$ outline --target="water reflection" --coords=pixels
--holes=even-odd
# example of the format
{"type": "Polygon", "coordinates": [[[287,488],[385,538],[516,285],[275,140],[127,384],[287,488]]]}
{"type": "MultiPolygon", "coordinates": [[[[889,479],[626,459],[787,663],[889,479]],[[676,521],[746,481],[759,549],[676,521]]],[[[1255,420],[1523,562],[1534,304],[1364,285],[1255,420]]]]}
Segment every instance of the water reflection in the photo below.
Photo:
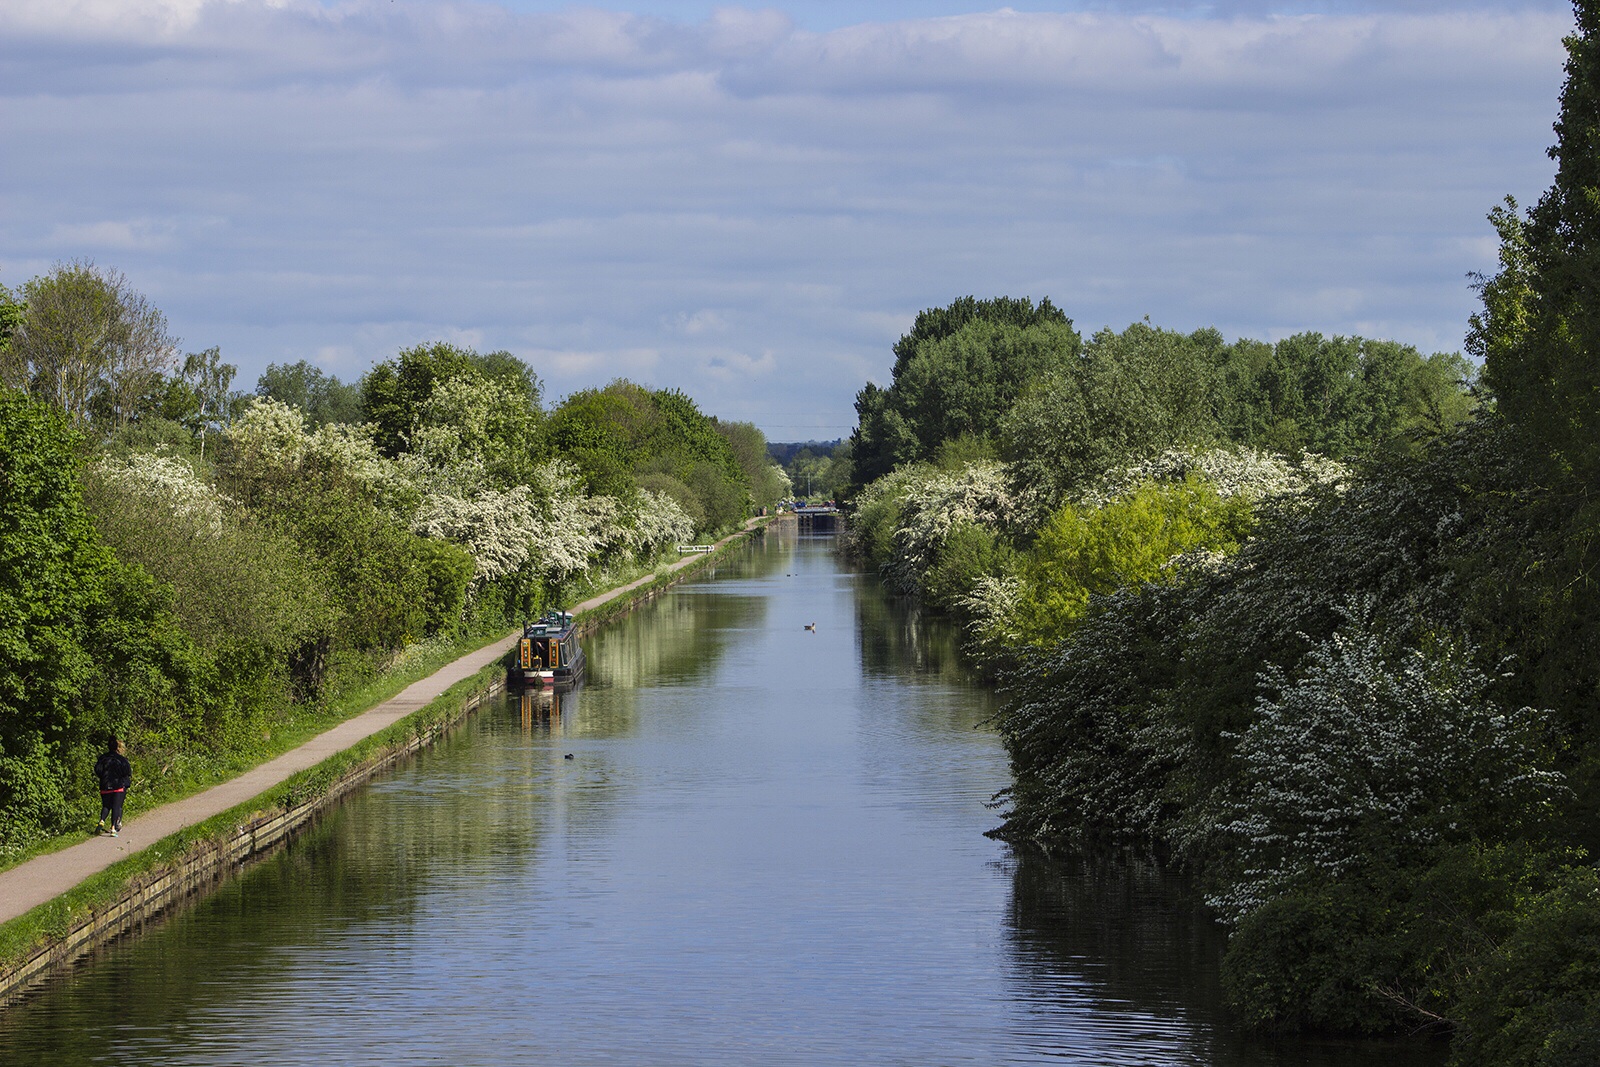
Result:
{"type": "Polygon", "coordinates": [[[1350,1041],[1299,1039],[1278,1043],[1240,1033],[1223,1007],[1218,966],[1226,940],[1223,931],[1201,909],[1197,890],[1188,880],[1141,857],[1124,853],[1053,858],[1029,852],[1018,855],[1013,862],[1013,891],[1007,917],[1012,989],[1033,1040],[1048,1032],[1063,1049],[1074,1048],[1087,1032],[1110,1033],[1147,1050],[1159,1035],[1184,1035],[1165,1062],[1266,1067],[1355,1067],[1380,1063],[1390,1067],[1439,1067],[1446,1050],[1434,1041],[1350,1041]]]}
{"type": "Polygon", "coordinates": [[[909,682],[925,682],[962,686],[971,684],[976,676],[960,655],[962,634],[958,620],[928,612],[918,603],[910,599],[891,597],[878,580],[862,575],[856,606],[860,635],[860,657],[863,671],[871,676],[881,676],[909,682]]]}
{"type": "Polygon", "coordinates": [[[578,700],[577,686],[569,689],[541,688],[526,688],[514,694],[520,713],[520,721],[523,731],[530,734],[537,728],[541,727],[548,732],[552,729],[559,731],[563,723],[563,710],[576,712],[578,700]]]}
{"type": "Polygon", "coordinates": [[[593,685],[626,689],[703,683],[716,669],[718,663],[738,634],[761,626],[770,605],[770,591],[754,585],[742,594],[728,584],[769,575],[782,563],[765,552],[765,539],[760,539],[750,552],[715,564],[683,585],[675,587],[584,640],[593,685]]]}
{"type": "Polygon", "coordinates": [[[525,691],[488,705],[442,743],[364,791],[292,845],[197,907],[0,1017],[0,1062],[7,1064],[490,1064],[991,1064],[1030,1063],[1350,1066],[1404,1061],[1385,1048],[1265,1047],[1233,1035],[1216,1004],[1217,935],[1181,886],[1151,868],[1057,864],[1021,857],[982,835],[998,821],[985,802],[1007,781],[1004,753],[987,727],[994,697],[960,669],[953,628],[885,597],[873,579],[840,568],[828,540],[799,537],[779,530],[586,641],[589,679],[572,692],[525,691]]]}

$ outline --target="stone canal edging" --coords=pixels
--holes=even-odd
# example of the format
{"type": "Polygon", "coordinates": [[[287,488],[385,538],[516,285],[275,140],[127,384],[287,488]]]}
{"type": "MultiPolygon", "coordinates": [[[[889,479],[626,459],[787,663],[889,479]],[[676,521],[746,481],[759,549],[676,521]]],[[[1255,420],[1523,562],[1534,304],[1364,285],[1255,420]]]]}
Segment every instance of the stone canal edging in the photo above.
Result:
{"type": "MultiPolygon", "coordinates": [[[[358,787],[437,741],[505,686],[506,672],[500,651],[511,647],[515,637],[494,642],[479,652],[497,651],[490,663],[430,701],[310,767],[293,773],[244,803],[184,828],[109,866],[16,919],[42,931],[30,946],[0,946],[10,959],[0,958],[0,1010],[20,1000],[32,987],[103,946],[134,933],[188,901],[195,901],[255,861],[265,858],[358,787]]],[[[718,542],[714,551],[679,560],[664,574],[650,575],[574,606],[582,635],[659,596],[662,592],[714,562],[729,544],[766,525],[757,519],[743,530],[718,542]]],[[[54,860],[58,853],[38,857],[22,867],[54,860]]],[[[24,873],[20,867],[0,875],[0,879],[24,873]]]]}

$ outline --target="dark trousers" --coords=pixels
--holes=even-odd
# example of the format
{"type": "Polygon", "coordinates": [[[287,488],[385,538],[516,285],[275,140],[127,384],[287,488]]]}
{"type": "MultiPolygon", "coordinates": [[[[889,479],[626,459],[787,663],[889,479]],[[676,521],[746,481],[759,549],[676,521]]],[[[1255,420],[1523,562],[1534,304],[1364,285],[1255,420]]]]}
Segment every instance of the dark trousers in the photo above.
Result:
{"type": "Polygon", "coordinates": [[[122,820],[123,806],[125,794],[124,790],[109,791],[102,791],[102,810],[99,821],[103,822],[110,816],[112,829],[120,830],[122,820]]]}

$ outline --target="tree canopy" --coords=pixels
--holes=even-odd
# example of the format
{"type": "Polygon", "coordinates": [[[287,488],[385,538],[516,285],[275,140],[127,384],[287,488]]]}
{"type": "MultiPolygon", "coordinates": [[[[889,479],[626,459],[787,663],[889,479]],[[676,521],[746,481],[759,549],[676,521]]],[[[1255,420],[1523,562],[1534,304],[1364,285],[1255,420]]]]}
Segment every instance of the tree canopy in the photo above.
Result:
{"type": "Polygon", "coordinates": [[[99,268],[89,261],[59,264],[48,274],[28,281],[22,288],[23,309],[9,344],[0,350],[0,380],[46,398],[78,423],[88,422],[95,408],[115,427],[136,418],[140,402],[164,373],[175,365],[177,344],[168,331],[165,316],[129,284],[121,272],[99,268]]]}
{"type": "Polygon", "coordinates": [[[745,430],[724,431],[719,422],[701,413],[692,399],[678,390],[653,390],[622,378],[598,389],[581,390],[567,397],[549,417],[548,446],[572,458],[581,470],[590,491],[625,497],[643,487],[672,497],[693,517],[702,533],[732,525],[748,513],[752,493],[762,486],[749,481],[735,444],[739,445],[757,475],[764,467],[765,440],[755,442],[745,430]]]}
{"type": "Polygon", "coordinates": [[[312,429],[332,422],[355,423],[362,420],[361,388],[357,385],[346,384],[305,360],[290,364],[270,364],[257,381],[254,395],[275,399],[302,410],[312,429]]]}
{"type": "Polygon", "coordinates": [[[1600,476],[1600,436],[1593,431],[1600,419],[1600,228],[1600,44],[1600,4],[1581,0],[1575,4],[1577,31],[1566,39],[1566,78],[1555,128],[1557,138],[1549,153],[1557,166],[1554,182],[1522,222],[1516,218],[1514,201],[1492,216],[1502,238],[1501,273],[1484,287],[1484,311],[1474,318],[1473,343],[1484,360],[1486,381],[1501,412],[1537,453],[1548,476],[1591,487],[1600,476]]]}
{"type": "Polygon", "coordinates": [[[1036,306],[1029,300],[1004,297],[981,301],[967,296],[942,309],[920,312],[911,330],[896,343],[892,383],[885,389],[869,382],[857,395],[858,426],[851,438],[856,482],[862,485],[903,464],[934,460],[945,441],[962,436],[990,440],[997,436],[1000,422],[1028,384],[1052,372],[1064,371],[1080,350],[1080,339],[1069,320],[1046,299],[1036,306]]]}

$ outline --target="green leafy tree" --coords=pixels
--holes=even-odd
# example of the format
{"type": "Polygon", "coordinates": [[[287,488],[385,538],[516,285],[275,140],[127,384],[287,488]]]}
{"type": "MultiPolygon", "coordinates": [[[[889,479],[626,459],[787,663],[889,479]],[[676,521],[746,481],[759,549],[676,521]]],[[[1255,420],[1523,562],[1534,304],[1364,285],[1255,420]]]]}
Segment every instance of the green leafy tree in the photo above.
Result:
{"type": "Polygon", "coordinates": [[[491,486],[523,485],[533,479],[534,455],[541,430],[539,411],[526,403],[526,397],[507,379],[471,374],[436,380],[430,398],[416,410],[408,440],[411,453],[447,473],[447,480],[460,481],[467,471],[480,472],[491,486]]]}
{"type": "Polygon", "coordinates": [[[788,493],[789,481],[784,472],[769,459],[765,435],[754,424],[746,422],[726,422],[713,419],[713,425],[728,443],[750,493],[752,505],[758,508],[771,508],[788,493]]]}
{"type": "Polygon", "coordinates": [[[1215,348],[1218,381],[1213,400],[1219,432],[1230,441],[1294,455],[1307,451],[1344,459],[1389,444],[1407,444],[1452,430],[1469,416],[1474,405],[1469,393],[1474,371],[1458,353],[1439,353],[1425,357],[1412,346],[1357,337],[1330,337],[1302,332],[1272,345],[1247,340],[1215,348]]]}
{"type": "Polygon", "coordinates": [[[1215,351],[1221,341],[1212,330],[1183,335],[1137,322],[1119,334],[1105,329],[1094,335],[1078,360],[1033,381],[1001,422],[1001,455],[1010,464],[1014,484],[1036,522],[1113,468],[1165,448],[1208,441],[1216,434],[1212,411],[1215,351]]]}
{"type": "Polygon", "coordinates": [[[303,411],[308,424],[314,429],[330,422],[353,423],[361,421],[362,415],[361,391],[359,386],[345,383],[304,360],[291,364],[271,364],[258,379],[254,392],[258,396],[279,400],[303,411]]]}
{"type": "Polygon", "coordinates": [[[131,420],[162,374],[175,364],[176,341],[169,335],[165,316],[133,288],[119,271],[98,268],[88,261],[58,264],[49,274],[29,281],[22,286],[25,306],[21,324],[6,348],[0,370],[1,379],[57,406],[78,423],[89,421],[92,401],[96,400],[113,428],[131,420]]]}
{"type": "Polygon", "coordinates": [[[1191,478],[1179,483],[1146,482],[1125,496],[1099,508],[1065,505],[1043,526],[1021,565],[1022,590],[1016,617],[1025,638],[1040,646],[1058,643],[1084,615],[1092,597],[1175,577],[1170,567],[1180,555],[1200,549],[1220,553],[1234,551],[1249,530],[1252,516],[1249,503],[1240,497],[1225,498],[1201,479],[1191,478]]]}
{"type": "Polygon", "coordinates": [[[951,337],[973,322],[980,321],[1022,329],[1043,325],[1071,326],[1071,320],[1046,297],[1035,306],[1030,299],[1003,297],[981,300],[966,295],[944,308],[926,309],[918,313],[911,329],[897,341],[894,347],[895,362],[892,371],[892,379],[898,379],[923,345],[951,337]]]}
{"type": "MultiPolygon", "coordinates": [[[[509,353],[497,352],[484,355],[440,341],[403,350],[395,359],[375,366],[363,379],[360,387],[364,418],[375,425],[378,448],[391,457],[409,450],[411,437],[441,383],[459,379],[497,382],[505,393],[514,398],[520,413],[536,416],[540,409],[541,385],[531,370],[509,353]]],[[[537,449],[537,440],[505,441],[505,448],[537,449]]]]}
{"type": "Polygon", "coordinates": [[[11,341],[20,327],[24,317],[25,308],[8,287],[0,284],[0,367],[6,367],[11,341]]]}
{"type": "Polygon", "coordinates": [[[1526,894],[1517,902],[1512,929],[1501,937],[1473,975],[1459,1012],[1462,1027],[1452,1063],[1464,1067],[1581,1067],[1600,1061],[1600,927],[1600,871],[1586,865],[1564,868],[1542,892],[1526,894]]]}
{"type": "Polygon", "coordinates": [[[945,440],[963,435],[989,439],[997,433],[1000,419],[1033,380],[1067,366],[1078,353],[1080,340],[1069,319],[1046,298],[1036,306],[1029,299],[999,298],[981,301],[967,296],[945,308],[921,311],[911,330],[896,343],[891,385],[885,389],[869,382],[857,396],[858,427],[852,436],[854,474],[863,485],[906,463],[934,460],[945,440]]]}
{"type": "Polygon", "coordinates": [[[1513,477],[1485,481],[1505,504],[1487,517],[1502,533],[1499,543],[1481,543],[1474,555],[1475,576],[1497,590],[1498,612],[1486,613],[1486,627],[1527,665],[1525,700],[1555,709],[1575,739],[1574,754],[1582,759],[1586,816],[1575,818],[1574,830],[1588,847],[1600,846],[1600,832],[1582,828],[1600,824],[1600,724],[1592,699],[1577,697],[1600,689],[1600,561],[1594,547],[1600,534],[1600,501],[1593,490],[1600,481],[1600,323],[1600,129],[1594,120],[1600,101],[1600,3],[1575,3],[1576,29],[1565,41],[1568,57],[1552,155],[1557,165],[1553,185],[1523,217],[1509,198],[1489,215],[1501,238],[1500,271],[1479,284],[1484,307],[1473,319],[1468,349],[1484,359],[1484,382],[1493,398],[1502,454],[1498,464],[1513,477]]]}
{"type": "Polygon", "coordinates": [[[242,510],[231,507],[181,459],[150,453],[135,453],[125,458],[107,457],[91,467],[84,478],[84,498],[103,541],[126,563],[135,563],[166,586],[172,612],[192,639],[231,671],[281,671],[290,652],[303,641],[331,630],[336,614],[325,593],[326,576],[308,563],[294,543],[242,510]]]}
{"type": "Polygon", "coordinates": [[[853,450],[851,442],[843,441],[828,448],[824,446],[800,448],[792,454],[785,466],[790,486],[789,492],[797,498],[812,500],[844,500],[853,479],[853,450]]]}
{"type": "Polygon", "coordinates": [[[409,528],[419,501],[416,488],[400,474],[400,465],[380,457],[360,431],[329,423],[308,436],[301,412],[273,400],[259,401],[228,430],[229,447],[219,457],[218,474],[228,497],[246,507],[265,528],[290,540],[324,587],[334,607],[332,622],[318,634],[309,634],[290,657],[298,694],[310,698],[319,693],[329,667],[341,654],[370,655],[398,650],[411,641],[457,626],[465,589],[474,572],[471,558],[461,549],[419,536],[409,528]],[[441,591],[453,583],[461,592],[445,595],[441,591]]]}
{"type": "Polygon", "coordinates": [[[188,354],[184,359],[179,379],[194,397],[194,422],[200,441],[200,456],[205,456],[207,434],[212,430],[226,424],[231,413],[230,388],[239,368],[222,361],[219,348],[214,346],[202,352],[188,354]]]}
{"type": "Polygon", "coordinates": [[[1600,124],[1600,6],[1590,0],[1575,2],[1576,32],[1567,38],[1566,80],[1555,127],[1557,142],[1549,151],[1557,166],[1554,183],[1521,223],[1516,222],[1513,204],[1491,216],[1502,236],[1501,274],[1484,288],[1485,310],[1474,321],[1473,342],[1485,360],[1485,377],[1503,417],[1523,434],[1546,468],[1546,476],[1592,488],[1600,474],[1600,363],[1593,354],[1600,349],[1600,124]]]}
{"type": "MultiPolygon", "coordinates": [[[[566,398],[550,416],[547,439],[552,450],[566,454],[578,465],[589,493],[610,495],[629,503],[640,486],[668,494],[694,519],[701,534],[731,526],[747,514],[752,489],[731,440],[715,420],[703,414],[691,398],[677,390],[653,391],[628,380],[617,380],[600,389],[583,390],[566,398]]],[[[751,439],[750,461],[763,467],[765,443],[751,439]]]]}
{"type": "Polygon", "coordinates": [[[71,778],[66,763],[75,743],[95,721],[76,698],[95,668],[87,622],[104,598],[104,584],[115,563],[96,537],[92,521],[83,505],[77,479],[76,438],[64,413],[0,385],[0,815],[0,847],[14,847],[43,832],[58,829],[66,817],[71,778]]]}
{"type": "Polygon", "coordinates": [[[552,415],[550,430],[550,445],[565,453],[582,449],[605,449],[630,464],[646,450],[648,442],[664,433],[664,420],[651,399],[651,390],[625,379],[617,379],[602,388],[581,390],[565,398],[552,415]]]}

